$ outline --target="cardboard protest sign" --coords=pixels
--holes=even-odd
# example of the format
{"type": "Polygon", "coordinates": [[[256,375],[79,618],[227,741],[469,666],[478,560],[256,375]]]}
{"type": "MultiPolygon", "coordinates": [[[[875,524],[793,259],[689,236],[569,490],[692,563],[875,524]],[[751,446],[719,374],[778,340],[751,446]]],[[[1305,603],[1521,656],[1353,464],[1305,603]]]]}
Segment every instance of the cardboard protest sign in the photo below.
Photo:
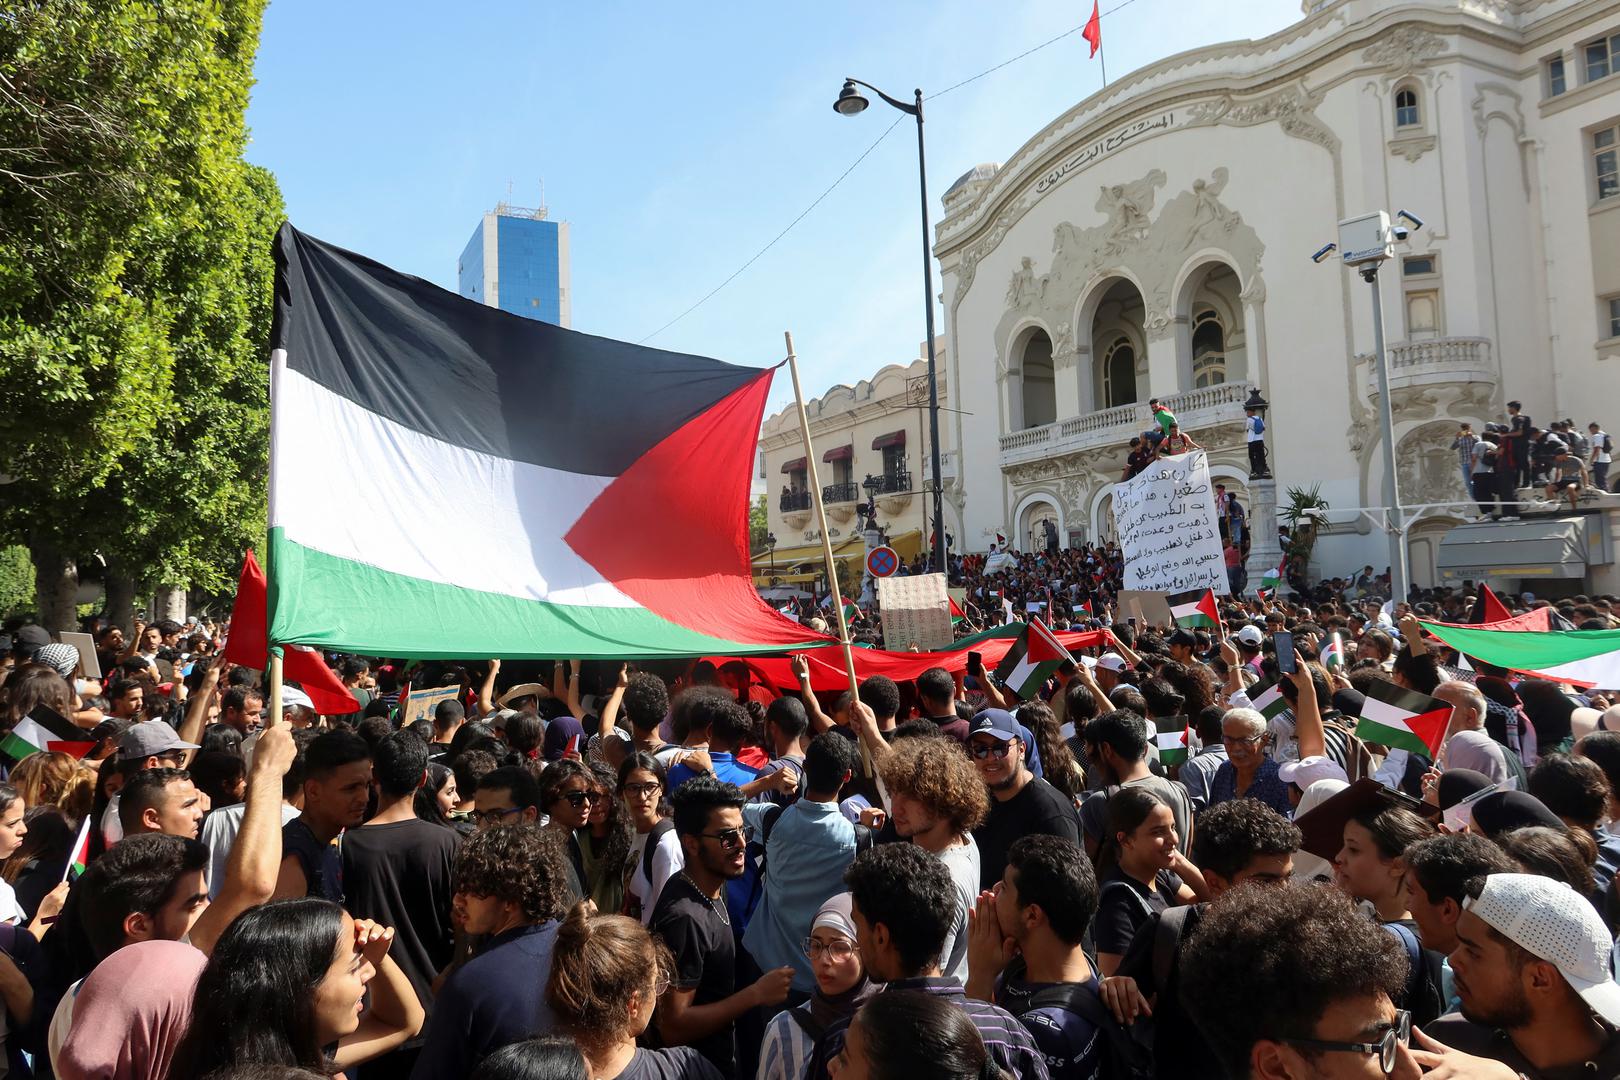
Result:
{"type": "Polygon", "coordinates": [[[1133,479],[1114,485],[1112,509],[1124,561],[1124,588],[1174,593],[1207,588],[1221,596],[1230,593],[1205,452],[1195,452],[1159,459],[1133,479]]]}
{"type": "Polygon", "coordinates": [[[881,611],[885,644],[890,651],[903,651],[915,646],[926,651],[946,647],[954,640],[945,575],[936,573],[877,579],[877,598],[881,611]]]}
{"type": "Polygon", "coordinates": [[[432,721],[435,709],[440,702],[457,700],[460,693],[459,685],[436,688],[411,689],[401,708],[400,727],[406,727],[418,720],[432,721]]]}

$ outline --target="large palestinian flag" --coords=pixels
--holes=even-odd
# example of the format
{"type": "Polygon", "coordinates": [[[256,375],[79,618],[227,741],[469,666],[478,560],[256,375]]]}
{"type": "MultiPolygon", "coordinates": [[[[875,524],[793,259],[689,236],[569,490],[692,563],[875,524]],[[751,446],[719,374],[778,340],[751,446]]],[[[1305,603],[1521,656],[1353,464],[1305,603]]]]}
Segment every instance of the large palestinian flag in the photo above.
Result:
{"type": "Polygon", "coordinates": [[[1423,629],[1462,653],[1490,665],[1587,687],[1620,688],[1620,630],[1564,631],[1541,632],[1464,627],[1423,621],[1423,629]]]}
{"type": "Polygon", "coordinates": [[[1427,756],[1432,759],[1437,757],[1453,708],[1448,702],[1380,680],[1368,685],[1356,734],[1362,740],[1427,756]]]}
{"type": "Polygon", "coordinates": [[[993,674],[998,682],[1013,690],[1023,700],[1032,700],[1065,660],[1071,659],[1069,652],[1039,618],[1035,617],[1026,624],[1014,644],[1007,652],[993,674]]]}
{"type": "Polygon", "coordinates": [[[625,344],[500,312],[282,226],[276,242],[276,313],[272,337],[269,577],[269,640],[398,657],[618,657],[752,653],[827,643],[761,602],[751,585],[745,508],[771,371],[625,344]]]}

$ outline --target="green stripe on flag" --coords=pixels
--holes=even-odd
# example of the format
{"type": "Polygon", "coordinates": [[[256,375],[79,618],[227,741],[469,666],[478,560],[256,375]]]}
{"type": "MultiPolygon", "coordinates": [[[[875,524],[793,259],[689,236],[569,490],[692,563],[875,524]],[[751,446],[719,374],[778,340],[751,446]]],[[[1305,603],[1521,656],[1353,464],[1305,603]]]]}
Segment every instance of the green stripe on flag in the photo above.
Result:
{"type": "Polygon", "coordinates": [[[1420,622],[1424,629],[1458,651],[1488,664],[1517,671],[1540,673],[1556,680],[1569,681],[1591,686],[1620,687],[1620,630],[1566,631],[1504,631],[1458,627],[1432,622],[1420,622]]]}
{"type": "Polygon", "coordinates": [[[688,630],[642,607],[600,607],[557,604],[468,589],[388,572],[373,566],[324,554],[287,539],[282,528],[270,530],[271,638],[366,655],[437,659],[578,657],[583,659],[602,658],[764,654],[825,645],[825,641],[809,641],[797,646],[740,644],[688,630]],[[277,587],[278,582],[297,582],[295,588],[277,587]]]}
{"type": "Polygon", "coordinates": [[[40,751],[42,747],[36,746],[19,736],[14,732],[9,732],[0,741],[0,754],[14,762],[18,761],[32,754],[40,751]]]}
{"type": "Polygon", "coordinates": [[[1247,692],[1252,706],[1270,721],[1290,707],[1282,693],[1280,680],[1268,679],[1251,687],[1247,692]]]}

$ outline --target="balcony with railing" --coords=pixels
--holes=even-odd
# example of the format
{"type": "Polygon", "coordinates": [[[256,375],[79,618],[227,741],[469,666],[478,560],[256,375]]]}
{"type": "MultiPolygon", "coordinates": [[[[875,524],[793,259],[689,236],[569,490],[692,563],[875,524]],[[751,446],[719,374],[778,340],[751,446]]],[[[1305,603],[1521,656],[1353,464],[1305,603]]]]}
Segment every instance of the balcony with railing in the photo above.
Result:
{"type": "Polygon", "coordinates": [[[912,491],[912,477],[909,469],[902,468],[887,472],[869,476],[861,483],[863,488],[870,485],[873,493],[879,495],[903,493],[912,491]]]}
{"type": "MultiPolygon", "coordinates": [[[[1003,434],[1000,440],[1000,464],[1004,467],[1030,461],[1106,446],[1126,446],[1131,437],[1150,428],[1153,423],[1147,404],[1143,402],[1109,408],[1081,416],[1067,418],[1039,427],[1003,434]]],[[[1249,384],[1233,381],[1162,398],[1164,404],[1175,414],[1183,430],[1194,433],[1199,429],[1223,423],[1242,421],[1243,403],[1248,398],[1249,384]]]]}
{"type": "Polygon", "coordinates": [[[780,510],[785,513],[807,510],[812,506],[812,494],[807,490],[792,490],[782,492],[779,501],[780,510]]]}
{"type": "Polygon", "coordinates": [[[825,485],[822,489],[822,496],[824,504],[852,503],[860,499],[860,486],[853,481],[825,485]]]}
{"type": "MultiPolygon", "coordinates": [[[[1447,337],[1389,344],[1386,348],[1389,376],[1392,389],[1418,386],[1464,382],[1496,383],[1498,377],[1492,357],[1490,339],[1474,337],[1447,337]]],[[[1368,381],[1373,395],[1377,394],[1376,373],[1369,373],[1368,381]]],[[[1372,354],[1362,354],[1357,361],[1370,365],[1373,361],[1372,354]]]]}

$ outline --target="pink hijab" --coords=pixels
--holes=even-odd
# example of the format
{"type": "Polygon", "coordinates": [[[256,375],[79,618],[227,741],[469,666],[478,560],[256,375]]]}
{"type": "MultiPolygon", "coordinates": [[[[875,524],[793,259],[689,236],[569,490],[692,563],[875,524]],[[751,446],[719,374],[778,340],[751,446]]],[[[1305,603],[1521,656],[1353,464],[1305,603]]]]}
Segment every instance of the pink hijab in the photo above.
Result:
{"type": "Polygon", "coordinates": [[[189,1027],[195,986],[206,962],[204,954],[191,945],[171,941],[153,940],[126,946],[105,959],[86,978],[75,999],[71,1027],[56,1064],[60,1080],[163,1080],[168,1076],[173,1056],[189,1027]]]}

